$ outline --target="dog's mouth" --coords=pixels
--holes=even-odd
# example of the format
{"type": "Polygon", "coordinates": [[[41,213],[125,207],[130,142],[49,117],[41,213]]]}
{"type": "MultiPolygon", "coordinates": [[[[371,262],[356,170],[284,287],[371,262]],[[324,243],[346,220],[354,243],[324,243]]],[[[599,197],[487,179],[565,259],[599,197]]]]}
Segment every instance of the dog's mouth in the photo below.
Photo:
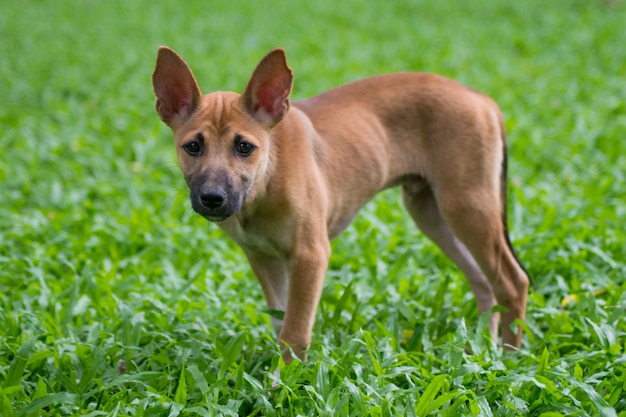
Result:
{"type": "Polygon", "coordinates": [[[229,210],[214,210],[208,209],[202,205],[194,204],[192,201],[192,207],[194,211],[210,222],[217,223],[221,223],[236,213],[229,210]]]}
{"type": "Polygon", "coordinates": [[[209,215],[201,213],[198,214],[200,214],[207,220],[210,222],[215,223],[220,223],[231,217],[231,215],[219,216],[209,215]]]}

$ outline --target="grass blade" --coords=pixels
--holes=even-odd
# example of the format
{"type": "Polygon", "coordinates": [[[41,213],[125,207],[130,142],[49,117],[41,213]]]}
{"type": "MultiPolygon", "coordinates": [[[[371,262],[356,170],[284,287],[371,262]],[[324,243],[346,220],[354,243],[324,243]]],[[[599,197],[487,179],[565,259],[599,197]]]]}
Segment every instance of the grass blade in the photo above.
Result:
{"type": "Polygon", "coordinates": [[[424,392],[421,396],[415,410],[416,415],[421,416],[426,416],[436,408],[432,408],[434,400],[437,395],[446,381],[447,375],[436,375],[426,388],[424,392]]]}
{"type": "Polygon", "coordinates": [[[585,383],[572,379],[569,382],[585,393],[587,395],[598,412],[599,415],[603,417],[617,417],[617,414],[614,408],[610,406],[604,398],[589,385],[585,383]]]}
{"type": "Polygon", "coordinates": [[[7,373],[7,376],[3,386],[5,388],[18,385],[28,361],[30,354],[35,342],[37,339],[33,337],[21,345],[18,349],[7,373]]]}
{"type": "Polygon", "coordinates": [[[187,385],[185,377],[185,367],[183,363],[177,387],[174,398],[174,401],[180,404],[186,404],[187,400],[187,385]]]}
{"type": "Polygon", "coordinates": [[[6,395],[3,389],[0,387],[0,416],[13,417],[14,413],[13,408],[9,399],[6,395]]]}
{"type": "Polygon", "coordinates": [[[51,393],[44,396],[45,397],[38,398],[33,401],[20,410],[18,416],[22,416],[39,411],[52,405],[57,404],[75,404],[78,398],[77,394],[73,394],[66,392],[60,392],[58,393],[51,393]]]}

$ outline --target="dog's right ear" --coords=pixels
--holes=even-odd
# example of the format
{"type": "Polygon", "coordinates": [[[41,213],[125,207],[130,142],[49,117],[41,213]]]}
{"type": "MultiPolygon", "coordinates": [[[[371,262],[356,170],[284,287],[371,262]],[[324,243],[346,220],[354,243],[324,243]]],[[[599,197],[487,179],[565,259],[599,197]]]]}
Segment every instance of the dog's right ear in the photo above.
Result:
{"type": "Polygon", "coordinates": [[[171,127],[186,120],[196,109],[200,100],[202,95],[196,80],[190,68],[178,54],[168,47],[160,47],[158,53],[156,65],[152,78],[154,92],[156,96],[156,109],[160,117],[167,125],[171,127]]]}

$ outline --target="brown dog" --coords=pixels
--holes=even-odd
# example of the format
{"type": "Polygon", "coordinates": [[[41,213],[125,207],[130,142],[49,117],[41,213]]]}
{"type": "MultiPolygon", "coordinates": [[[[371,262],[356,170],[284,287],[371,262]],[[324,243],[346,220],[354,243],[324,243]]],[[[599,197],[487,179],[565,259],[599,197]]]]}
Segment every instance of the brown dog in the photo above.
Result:
{"type": "MultiPolygon", "coordinates": [[[[308,346],[330,254],[330,240],[346,228],[361,207],[382,189],[401,185],[404,204],[419,228],[464,272],[477,299],[479,312],[484,312],[499,304],[507,309],[502,315],[502,342],[518,348],[521,343],[521,327],[512,325],[515,319],[524,320],[529,279],[511,247],[506,226],[506,146],[502,115],[493,100],[452,80],[431,74],[405,73],[378,76],[344,85],[309,99],[289,104],[293,78],[283,49],[274,49],[260,61],[243,93],[216,92],[203,96],[189,67],[172,49],[161,47],[153,77],[157,114],[173,130],[179,163],[189,188],[193,210],[218,225],[243,249],[263,289],[269,309],[285,310],[284,321],[272,320],[282,347],[290,347],[301,358],[308,346]]],[[[489,320],[492,337],[497,338],[498,312],[489,320]]],[[[288,349],[284,360],[292,359],[288,349]]]]}

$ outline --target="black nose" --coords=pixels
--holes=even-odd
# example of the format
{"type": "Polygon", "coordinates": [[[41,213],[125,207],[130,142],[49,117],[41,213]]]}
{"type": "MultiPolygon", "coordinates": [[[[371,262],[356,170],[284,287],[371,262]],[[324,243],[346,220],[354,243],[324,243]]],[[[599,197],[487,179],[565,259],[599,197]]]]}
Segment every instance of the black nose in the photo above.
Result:
{"type": "Polygon", "coordinates": [[[200,196],[200,200],[203,206],[209,209],[216,209],[222,207],[226,199],[226,195],[224,191],[220,190],[212,191],[204,193],[200,196]]]}

